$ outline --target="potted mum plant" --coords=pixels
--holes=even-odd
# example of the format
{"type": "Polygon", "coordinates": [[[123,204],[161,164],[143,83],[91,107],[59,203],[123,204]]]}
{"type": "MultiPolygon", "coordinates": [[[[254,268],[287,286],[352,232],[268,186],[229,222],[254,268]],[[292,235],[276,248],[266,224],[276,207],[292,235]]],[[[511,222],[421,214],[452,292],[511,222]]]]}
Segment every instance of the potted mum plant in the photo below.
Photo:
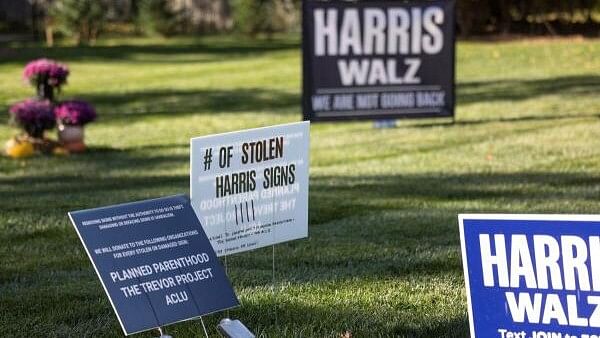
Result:
{"type": "Polygon", "coordinates": [[[84,126],[89,123],[95,120],[97,116],[96,112],[92,105],[84,101],[78,100],[62,101],[54,108],[54,112],[58,126],[58,136],[59,140],[68,151],[73,152],[83,152],[86,148],[84,140],[84,126]]]}
{"type": "Polygon", "coordinates": [[[29,62],[25,67],[23,74],[23,78],[36,88],[37,92],[37,96],[41,99],[54,100],[56,92],[60,91],[62,85],[66,84],[67,78],[69,74],[69,68],[65,65],[49,59],[43,58],[29,62]]]}
{"type": "Polygon", "coordinates": [[[6,146],[6,151],[10,156],[17,157],[22,157],[32,155],[35,150],[46,152],[52,151],[53,145],[51,141],[45,139],[44,135],[45,131],[54,128],[56,122],[51,102],[47,100],[28,99],[17,103],[9,107],[10,123],[20,128],[26,133],[9,140],[6,146]]]}
{"type": "Polygon", "coordinates": [[[12,124],[22,128],[29,137],[36,140],[40,140],[44,139],[44,131],[54,128],[56,122],[51,102],[47,100],[26,99],[13,105],[9,108],[10,120],[12,124]]]}

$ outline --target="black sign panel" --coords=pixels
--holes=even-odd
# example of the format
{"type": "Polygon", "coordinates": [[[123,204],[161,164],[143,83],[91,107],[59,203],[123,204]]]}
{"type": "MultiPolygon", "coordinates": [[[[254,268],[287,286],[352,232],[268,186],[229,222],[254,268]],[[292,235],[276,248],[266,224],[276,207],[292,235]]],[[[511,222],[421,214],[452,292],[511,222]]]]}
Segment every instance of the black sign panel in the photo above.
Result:
{"type": "Polygon", "coordinates": [[[355,119],[385,119],[403,117],[450,117],[454,115],[454,74],[455,70],[454,21],[454,1],[401,2],[397,1],[365,1],[353,2],[336,0],[332,1],[303,0],[303,109],[304,119],[313,121],[355,119]]]}

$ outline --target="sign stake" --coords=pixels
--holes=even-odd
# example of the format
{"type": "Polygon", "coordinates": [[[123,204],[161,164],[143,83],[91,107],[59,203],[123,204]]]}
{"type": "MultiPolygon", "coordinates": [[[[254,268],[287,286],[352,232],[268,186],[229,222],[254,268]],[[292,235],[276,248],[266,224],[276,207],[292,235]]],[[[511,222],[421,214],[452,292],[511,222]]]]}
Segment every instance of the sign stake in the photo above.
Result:
{"type": "MultiPolygon", "coordinates": [[[[272,246],[272,287],[273,305],[274,309],[275,327],[278,328],[277,307],[277,301],[275,285],[276,287],[275,265],[275,243],[272,246]]],[[[276,241],[276,233],[277,227],[275,224],[275,220],[278,208],[274,208],[272,216],[272,223],[273,243],[277,242],[276,241]]],[[[272,204],[275,198],[271,196],[271,202],[272,204]]]]}
{"type": "MultiPolygon", "coordinates": [[[[229,277],[228,268],[228,263],[227,259],[228,255],[225,255],[224,258],[224,266],[225,274],[228,278],[229,277]]],[[[226,315],[229,319],[230,315],[230,311],[228,308],[226,311],[226,315]]]]}
{"type": "MultiPolygon", "coordinates": [[[[206,327],[204,323],[203,318],[204,317],[200,316],[200,321],[206,338],[208,338],[209,337],[206,327]]],[[[228,310],[227,310],[228,312],[230,311],[228,310]]]]}
{"type": "Polygon", "coordinates": [[[171,338],[173,337],[164,333],[162,327],[159,326],[157,329],[158,329],[160,336],[159,338],[171,338]]]}

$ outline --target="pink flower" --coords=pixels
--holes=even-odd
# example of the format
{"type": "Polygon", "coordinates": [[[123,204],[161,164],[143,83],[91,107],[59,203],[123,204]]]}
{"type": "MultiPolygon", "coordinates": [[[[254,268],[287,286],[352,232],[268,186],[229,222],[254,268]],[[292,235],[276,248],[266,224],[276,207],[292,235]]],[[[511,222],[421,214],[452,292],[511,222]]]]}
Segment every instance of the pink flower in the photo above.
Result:
{"type": "Polygon", "coordinates": [[[9,108],[9,115],[10,113],[12,123],[22,128],[30,135],[34,137],[41,137],[44,130],[52,129],[56,123],[51,102],[47,100],[43,100],[27,99],[27,100],[16,103],[9,108]]]}
{"type": "Polygon", "coordinates": [[[25,67],[23,73],[23,78],[28,81],[33,85],[37,85],[41,82],[47,82],[50,86],[59,87],[65,83],[69,74],[69,68],[65,65],[49,59],[43,58],[29,62],[25,67]]]}
{"type": "Polygon", "coordinates": [[[65,101],[60,103],[55,107],[54,112],[56,119],[61,123],[65,125],[77,125],[81,126],[86,124],[95,120],[97,116],[95,109],[88,103],[84,101],[74,100],[70,101],[65,101]]]}

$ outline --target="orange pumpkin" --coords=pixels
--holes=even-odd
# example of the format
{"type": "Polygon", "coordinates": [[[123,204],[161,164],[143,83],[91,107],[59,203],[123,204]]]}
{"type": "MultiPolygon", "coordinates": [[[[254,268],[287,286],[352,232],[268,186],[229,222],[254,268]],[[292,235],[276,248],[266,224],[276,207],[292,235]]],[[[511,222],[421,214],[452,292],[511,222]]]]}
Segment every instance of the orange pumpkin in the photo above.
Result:
{"type": "Polygon", "coordinates": [[[20,140],[16,138],[13,138],[6,142],[5,147],[5,151],[7,155],[13,158],[22,158],[32,156],[35,152],[34,145],[27,140],[20,140]]]}

